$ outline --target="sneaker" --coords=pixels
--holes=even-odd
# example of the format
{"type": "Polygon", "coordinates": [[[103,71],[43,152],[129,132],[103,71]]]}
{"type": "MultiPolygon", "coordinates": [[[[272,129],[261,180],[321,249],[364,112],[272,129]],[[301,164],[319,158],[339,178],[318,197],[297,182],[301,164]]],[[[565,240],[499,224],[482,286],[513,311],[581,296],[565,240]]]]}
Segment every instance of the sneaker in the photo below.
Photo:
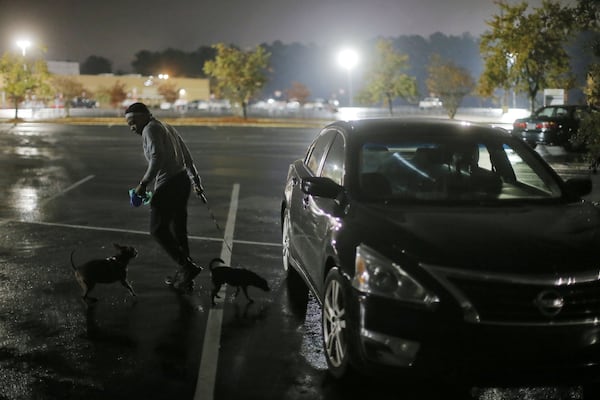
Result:
{"type": "Polygon", "coordinates": [[[165,277],[164,281],[166,285],[173,286],[177,280],[177,275],[173,275],[173,276],[170,275],[165,277]]]}

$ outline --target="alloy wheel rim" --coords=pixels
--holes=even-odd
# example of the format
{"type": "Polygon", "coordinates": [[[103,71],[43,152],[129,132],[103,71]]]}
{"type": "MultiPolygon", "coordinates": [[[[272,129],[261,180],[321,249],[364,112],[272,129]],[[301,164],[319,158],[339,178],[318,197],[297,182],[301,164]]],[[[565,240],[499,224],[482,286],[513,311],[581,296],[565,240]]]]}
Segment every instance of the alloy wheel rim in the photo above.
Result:
{"type": "Polygon", "coordinates": [[[329,360],[334,367],[339,367],[343,362],[346,356],[346,343],[344,335],[344,331],[346,326],[345,315],[345,310],[342,297],[341,286],[338,281],[332,281],[327,288],[323,310],[323,321],[324,319],[323,329],[325,349],[329,360]]]}
{"type": "Polygon", "coordinates": [[[289,250],[290,244],[289,225],[290,227],[288,211],[285,212],[283,227],[282,246],[283,267],[286,272],[289,268],[289,250]]]}

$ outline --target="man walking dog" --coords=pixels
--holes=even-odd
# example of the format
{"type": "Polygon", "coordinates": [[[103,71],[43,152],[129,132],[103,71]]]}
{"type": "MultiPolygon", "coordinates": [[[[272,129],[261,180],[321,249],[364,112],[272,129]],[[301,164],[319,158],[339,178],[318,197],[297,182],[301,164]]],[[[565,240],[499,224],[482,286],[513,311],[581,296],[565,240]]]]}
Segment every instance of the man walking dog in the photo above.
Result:
{"type": "Polygon", "coordinates": [[[190,258],[187,228],[187,206],[192,184],[197,195],[202,196],[204,191],[196,168],[188,148],[177,131],[171,126],[154,118],[145,104],[139,102],[131,104],[126,110],[125,117],[131,131],[142,136],[143,151],[148,164],[147,170],[135,189],[135,193],[142,197],[146,195],[147,187],[154,180],[154,193],[151,199],[150,234],[181,267],[173,278],[167,278],[167,282],[180,291],[190,293],[194,287],[194,277],[203,270],[190,258]]]}

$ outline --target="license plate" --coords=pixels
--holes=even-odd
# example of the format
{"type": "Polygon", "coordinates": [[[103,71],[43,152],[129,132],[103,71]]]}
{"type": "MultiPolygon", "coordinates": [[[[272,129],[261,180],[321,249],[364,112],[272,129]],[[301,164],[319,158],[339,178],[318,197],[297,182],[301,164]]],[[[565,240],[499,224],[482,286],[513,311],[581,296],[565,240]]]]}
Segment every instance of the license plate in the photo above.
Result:
{"type": "Polygon", "coordinates": [[[534,123],[527,123],[527,128],[528,130],[532,130],[536,129],[536,124],[534,123]]]}

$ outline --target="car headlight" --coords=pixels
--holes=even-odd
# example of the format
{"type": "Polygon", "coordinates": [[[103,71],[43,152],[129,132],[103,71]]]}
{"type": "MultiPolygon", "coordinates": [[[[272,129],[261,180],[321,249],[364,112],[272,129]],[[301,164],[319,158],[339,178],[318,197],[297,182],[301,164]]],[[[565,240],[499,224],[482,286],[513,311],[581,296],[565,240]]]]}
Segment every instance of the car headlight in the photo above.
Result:
{"type": "Polygon", "coordinates": [[[355,269],[355,273],[352,283],[353,287],[362,292],[381,296],[393,299],[430,306],[434,306],[439,302],[439,298],[434,294],[429,291],[407,273],[397,264],[362,243],[356,248],[355,269]]]}

